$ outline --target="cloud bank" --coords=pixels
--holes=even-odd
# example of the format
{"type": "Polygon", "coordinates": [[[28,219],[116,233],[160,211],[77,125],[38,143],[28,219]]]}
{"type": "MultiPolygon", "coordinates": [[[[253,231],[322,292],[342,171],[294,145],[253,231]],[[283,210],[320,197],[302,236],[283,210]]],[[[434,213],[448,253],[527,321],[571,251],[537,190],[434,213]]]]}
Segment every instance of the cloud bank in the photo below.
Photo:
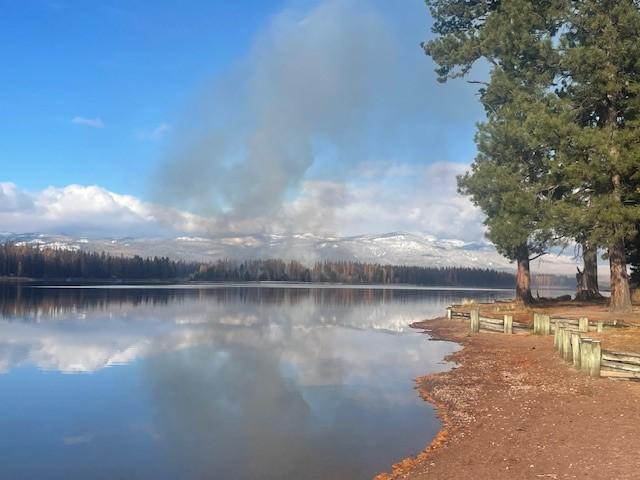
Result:
{"type": "Polygon", "coordinates": [[[2,230],[17,233],[33,232],[54,233],[65,233],[77,235],[154,235],[179,231],[192,231],[198,229],[193,223],[199,221],[198,217],[185,212],[159,207],[129,195],[116,194],[98,186],[69,185],[62,187],[49,187],[41,191],[31,192],[21,189],[13,183],[0,183],[0,224],[2,230]]]}
{"type": "MultiPolygon", "coordinates": [[[[31,193],[12,183],[0,183],[0,231],[62,233],[86,236],[124,236],[189,234],[213,236],[229,233],[315,233],[341,236],[383,233],[400,230],[468,241],[483,240],[481,213],[455,192],[455,175],[462,172],[473,156],[471,140],[474,121],[482,114],[471,87],[460,81],[443,86],[434,82],[433,66],[418,46],[428,33],[429,19],[422,0],[408,0],[397,5],[381,0],[320,0],[312,2],[297,2],[272,17],[256,37],[246,57],[202,87],[182,116],[137,132],[139,140],[168,140],[165,157],[152,179],[154,194],[148,199],[112,192],[98,185],[58,185],[31,193]]],[[[103,119],[76,116],[72,123],[103,129],[103,119]]]]}
{"type": "Polygon", "coordinates": [[[311,180],[303,181],[298,193],[284,202],[276,215],[269,213],[251,218],[231,221],[223,215],[201,215],[144,201],[134,196],[115,193],[98,186],[69,185],[62,187],[51,187],[35,192],[28,192],[11,183],[0,183],[0,223],[2,230],[16,232],[67,233],[77,235],[159,235],[192,234],[209,236],[225,233],[266,233],[307,232],[345,236],[372,233],[383,233],[400,230],[425,233],[441,238],[455,238],[469,241],[482,240],[483,232],[481,213],[467,200],[456,193],[455,175],[463,171],[464,165],[443,162],[424,167],[379,163],[367,163],[354,167],[349,181],[311,180]]]}

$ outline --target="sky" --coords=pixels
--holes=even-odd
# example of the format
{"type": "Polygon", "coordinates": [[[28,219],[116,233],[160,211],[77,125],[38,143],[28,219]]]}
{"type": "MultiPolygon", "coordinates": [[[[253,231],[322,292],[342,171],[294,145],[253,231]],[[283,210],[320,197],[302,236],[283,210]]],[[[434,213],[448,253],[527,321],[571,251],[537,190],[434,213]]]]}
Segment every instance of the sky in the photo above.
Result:
{"type": "MultiPolygon", "coordinates": [[[[135,1],[1,0],[0,56],[4,66],[0,81],[0,231],[64,233],[88,236],[149,235],[312,232],[339,235],[372,234],[401,230],[475,242],[483,239],[482,214],[455,191],[455,175],[464,172],[475,155],[473,136],[476,123],[483,117],[474,86],[460,79],[443,85],[436,82],[433,64],[418,45],[430,36],[430,19],[423,0],[349,0],[135,1]]],[[[484,75],[480,67],[473,75],[484,75]]]]}

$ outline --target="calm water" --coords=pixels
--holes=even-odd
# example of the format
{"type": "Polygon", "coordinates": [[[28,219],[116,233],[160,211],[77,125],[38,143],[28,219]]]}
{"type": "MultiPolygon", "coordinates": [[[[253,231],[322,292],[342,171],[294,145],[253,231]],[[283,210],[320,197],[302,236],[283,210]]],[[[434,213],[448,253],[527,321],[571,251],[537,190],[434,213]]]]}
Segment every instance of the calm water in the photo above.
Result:
{"type": "Polygon", "coordinates": [[[390,289],[230,287],[201,288],[41,288],[0,286],[0,478],[15,479],[349,479],[368,478],[400,459],[423,449],[440,427],[431,407],[419,398],[412,381],[416,376],[446,368],[441,359],[456,347],[446,342],[430,342],[421,334],[408,328],[410,322],[443,313],[447,304],[465,298],[503,298],[513,295],[508,291],[469,291],[390,289]]]}

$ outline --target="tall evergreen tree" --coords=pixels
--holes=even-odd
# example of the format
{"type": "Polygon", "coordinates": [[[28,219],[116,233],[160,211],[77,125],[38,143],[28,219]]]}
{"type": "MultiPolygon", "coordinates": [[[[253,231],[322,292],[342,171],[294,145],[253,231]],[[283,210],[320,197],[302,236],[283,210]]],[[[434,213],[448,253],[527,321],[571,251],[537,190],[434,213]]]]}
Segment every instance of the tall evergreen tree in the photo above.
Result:
{"type": "Polygon", "coordinates": [[[499,250],[512,259],[513,236],[507,238],[499,233],[503,225],[520,232],[523,240],[528,229],[527,246],[545,230],[583,245],[585,265],[584,287],[597,294],[597,246],[606,246],[610,264],[612,311],[625,311],[631,308],[626,255],[640,219],[640,207],[637,197],[640,174],[640,44],[640,3],[636,0],[555,0],[531,1],[520,0],[483,2],[463,0],[426,0],[434,19],[433,31],[439,36],[423,46],[437,64],[440,81],[465,75],[477,60],[483,58],[491,65],[492,75],[488,86],[480,91],[489,118],[479,133],[479,155],[470,174],[462,179],[460,186],[487,214],[488,234],[499,250]],[[520,198],[539,202],[533,212],[515,208],[513,201],[504,201],[504,191],[513,191],[518,184],[522,192],[520,198]],[[542,128],[496,136],[497,125],[509,125],[508,130],[532,121],[542,128]],[[547,105],[536,113],[515,92],[528,89],[532,105],[547,105]],[[511,89],[495,88],[498,80],[505,78],[513,85],[511,89]],[[514,183],[507,188],[496,177],[506,173],[514,183]],[[520,108],[520,120],[509,112],[520,108]],[[505,155],[511,149],[511,164],[505,155]],[[519,143],[519,151],[512,150],[519,143]]]}
{"type": "Polygon", "coordinates": [[[631,274],[630,279],[632,287],[639,288],[640,286],[640,224],[637,227],[638,232],[629,244],[627,249],[628,259],[631,265],[631,274]]]}
{"type": "Polygon", "coordinates": [[[610,265],[611,293],[611,309],[615,311],[627,311],[631,309],[630,293],[627,273],[626,244],[634,237],[640,216],[640,208],[633,198],[640,173],[640,34],[640,8],[635,0],[584,0],[570,2],[560,40],[563,85],[559,92],[574,108],[575,122],[579,129],[572,137],[573,146],[585,154],[565,158],[567,162],[560,166],[568,183],[589,207],[566,218],[566,222],[581,222],[587,214],[592,225],[589,235],[591,243],[606,246],[610,265]]]}
{"type": "MultiPolygon", "coordinates": [[[[594,300],[601,299],[598,282],[598,248],[597,239],[593,236],[594,226],[597,221],[594,210],[591,206],[590,189],[587,185],[577,186],[563,173],[567,165],[571,164],[575,154],[560,141],[555,146],[555,162],[550,163],[551,173],[547,178],[548,182],[547,188],[552,199],[550,208],[546,216],[547,228],[553,231],[556,236],[565,247],[574,244],[579,247],[583,263],[582,272],[578,268],[576,300],[594,300]]],[[[574,138],[571,133],[566,130],[576,130],[576,125],[573,121],[572,115],[569,111],[569,115],[564,115],[562,123],[558,130],[559,135],[566,139],[574,138]]]]}
{"type": "Polygon", "coordinates": [[[516,300],[526,304],[533,301],[530,289],[530,261],[546,252],[552,237],[550,230],[545,229],[545,216],[550,199],[546,194],[544,181],[548,168],[549,158],[547,149],[541,147],[538,122],[547,115],[548,105],[543,101],[544,94],[537,95],[534,91],[513,87],[502,106],[495,106],[487,122],[479,126],[477,137],[478,155],[473,163],[471,171],[458,179],[459,190],[470,197],[486,214],[487,235],[499,252],[517,263],[516,288],[516,300]]]}
{"type": "Polygon", "coordinates": [[[545,190],[545,177],[549,170],[550,151],[545,140],[552,117],[553,100],[547,89],[557,74],[558,60],[554,41],[565,2],[552,0],[535,2],[520,0],[481,2],[458,0],[426,0],[434,21],[432,29],[438,36],[422,46],[438,65],[437,73],[440,81],[463,76],[469,72],[476,61],[483,59],[491,65],[491,78],[480,90],[480,96],[487,114],[487,121],[479,127],[477,136],[478,154],[470,172],[459,178],[459,189],[485,212],[489,238],[503,255],[517,262],[516,291],[517,301],[531,303],[529,262],[532,256],[543,254],[551,235],[543,230],[546,205],[549,199],[545,190]]]}

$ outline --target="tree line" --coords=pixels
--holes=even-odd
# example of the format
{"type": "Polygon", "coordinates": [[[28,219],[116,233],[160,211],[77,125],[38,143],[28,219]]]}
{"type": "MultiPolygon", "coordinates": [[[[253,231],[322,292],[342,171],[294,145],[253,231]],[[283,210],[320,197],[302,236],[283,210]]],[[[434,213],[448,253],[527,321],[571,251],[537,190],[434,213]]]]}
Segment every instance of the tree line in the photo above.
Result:
{"type": "Polygon", "coordinates": [[[102,253],[46,248],[40,248],[35,246],[6,243],[0,245],[0,276],[25,277],[41,279],[60,279],[67,278],[104,280],[109,279],[149,280],[154,279],[162,280],[184,278],[194,273],[199,266],[194,263],[172,260],[166,257],[113,256],[102,253]]]}
{"type": "Polygon", "coordinates": [[[275,259],[268,260],[250,260],[246,261],[220,260],[214,263],[201,265],[197,273],[193,276],[193,280],[220,281],[280,281],[303,282],[325,282],[355,284],[401,284],[468,287],[512,287],[514,274],[487,269],[448,267],[395,266],[344,261],[331,261],[315,262],[310,268],[297,261],[287,261],[275,259]]]}
{"type": "Polygon", "coordinates": [[[461,0],[425,0],[433,19],[433,38],[421,45],[436,64],[436,75],[440,82],[462,77],[478,86],[478,95],[486,116],[476,129],[477,155],[469,171],[458,178],[458,187],[486,216],[487,235],[499,252],[517,264],[516,289],[518,302],[532,303],[529,262],[557,246],[580,245],[584,266],[578,273],[579,298],[599,298],[597,268],[599,251],[608,259],[611,290],[610,308],[614,311],[631,311],[630,285],[627,270],[630,262],[635,278],[640,276],[640,111],[640,4],[639,0],[499,0],[485,1],[461,0]],[[488,79],[468,78],[478,62],[490,69],[488,79]]]}
{"type": "Polygon", "coordinates": [[[140,280],[246,281],[331,282],[353,284],[402,284],[483,287],[508,287],[513,284],[514,274],[487,269],[444,267],[395,266],[352,262],[317,262],[310,266],[306,266],[300,262],[274,259],[241,261],[221,260],[214,262],[187,262],[173,260],[167,257],[114,256],[102,253],[45,248],[35,246],[6,243],[0,245],[0,277],[25,277],[37,279],[140,280]]]}

